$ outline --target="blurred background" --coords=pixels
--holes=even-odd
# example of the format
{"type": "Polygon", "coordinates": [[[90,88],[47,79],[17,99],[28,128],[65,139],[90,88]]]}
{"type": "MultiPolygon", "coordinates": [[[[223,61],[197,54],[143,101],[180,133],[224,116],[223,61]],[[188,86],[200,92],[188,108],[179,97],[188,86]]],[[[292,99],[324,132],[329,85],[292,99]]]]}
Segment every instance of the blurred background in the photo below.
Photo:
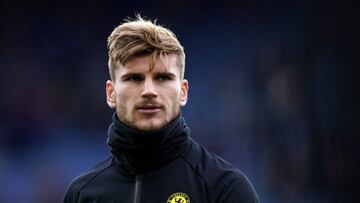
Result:
{"type": "Polygon", "coordinates": [[[109,148],[106,144],[107,131],[113,111],[107,107],[105,97],[105,82],[108,78],[106,38],[123,19],[136,13],[151,19],[158,19],[158,23],[174,31],[185,48],[186,56],[186,77],[190,83],[189,101],[183,112],[195,140],[237,166],[249,177],[263,202],[275,203],[284,202],[330,203],[335,202],[355,202],[357,198],[357,181],[359,177],[359,151],[355,139],[358,134],[355,116],[358,100],[355,96],[355,66],[359,65],[355,29],[357,23],[355,6],[342,1],[309,0],[301,1],[271,0],[175,1],[124,1],[106,0],[101,2],[89,1],[0,1],[0,7],[0,181],[0,203],[41,203],[60,202],[67,185],[77,175],[110,154],[109,148]]]}

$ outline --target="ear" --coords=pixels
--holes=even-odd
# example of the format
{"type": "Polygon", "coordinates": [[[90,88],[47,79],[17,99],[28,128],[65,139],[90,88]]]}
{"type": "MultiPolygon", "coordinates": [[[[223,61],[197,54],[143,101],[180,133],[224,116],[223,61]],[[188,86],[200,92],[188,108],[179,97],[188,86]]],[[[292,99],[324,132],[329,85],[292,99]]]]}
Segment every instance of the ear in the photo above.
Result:
{"type": "Polygon", "coordinates": [[[114,88],[114,84],[111,80],[107,80],[106,83],[106,93],[107,103],[110,108],[115,108],[116,106],[116,102],[115,102],[116,100],[114,88]]]}
{"type": "Polygon", "coordinates": [[[187,102],[188,96],[188,88],[189,90],[188,81],[185,79],[184,78],[181,84],[180,100],[180,104],[181,106],[185,106],[187,102]]]}

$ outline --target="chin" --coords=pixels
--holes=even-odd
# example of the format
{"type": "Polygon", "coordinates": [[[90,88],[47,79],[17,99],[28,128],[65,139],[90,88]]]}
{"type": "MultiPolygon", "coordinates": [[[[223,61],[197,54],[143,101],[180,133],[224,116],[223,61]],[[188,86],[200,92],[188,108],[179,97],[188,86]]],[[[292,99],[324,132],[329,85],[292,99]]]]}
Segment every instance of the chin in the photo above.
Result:
{"type": "Polygon", "coordinates": [[[158,121],[160,120],[146,120],[148,121],[144,121],[136,125],[136,128],[142,131],[153,131],[157,130],[161,128],[167,124],[168,123],[164,120],[158,121]]]}

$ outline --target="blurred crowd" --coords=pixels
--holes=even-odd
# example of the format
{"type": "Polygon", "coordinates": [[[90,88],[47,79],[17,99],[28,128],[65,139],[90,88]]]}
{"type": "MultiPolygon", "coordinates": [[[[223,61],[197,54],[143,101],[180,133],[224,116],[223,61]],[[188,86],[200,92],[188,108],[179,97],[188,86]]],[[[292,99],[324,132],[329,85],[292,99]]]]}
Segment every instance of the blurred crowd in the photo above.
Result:
{"type": "Polygon", "coordinates": [[[107,131],[113,111],[107,107],[105,97],[105,82],[108,78],[106,38],[115,26],[128,16],[133,17],[135,12],[152,19],[174,31],[186,49],[186,77],[190,84],[189,101],[182,113],[191,129],[191,136],[200,143],[240,168],[251,180],[262,202],[274,203],[283,202],[330,203],[334,202],[356,202],[355,185],[359,172],[356,141],[355,116],[356,103],[354,81],[355,73],[353,67],[357,65],[354,43],[355,9],[344,3],[332,1],[239,1],[226,0],[221,3],[185,0],[172,3],[139,1],[133,2],[104,1],[101,5],[91,2],[79,1],[67,4],[61,1],[48,2],[0,2],[0,86],[1,90],[0,125],[0,203],[40,203],[59,202],[70,180],[89,167],[110,155],[110,150],[106,143],[107,131]]]}

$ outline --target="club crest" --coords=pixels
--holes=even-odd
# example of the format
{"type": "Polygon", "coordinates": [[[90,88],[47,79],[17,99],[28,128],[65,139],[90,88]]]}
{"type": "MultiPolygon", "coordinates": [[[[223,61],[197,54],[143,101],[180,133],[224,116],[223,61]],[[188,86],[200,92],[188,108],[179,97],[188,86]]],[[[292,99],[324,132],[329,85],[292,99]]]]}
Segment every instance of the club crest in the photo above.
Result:
{"type": "Polygon", "coordinates": [[[178,192],[173,194],[168,198],[167,203],[190,203],[190,199],[189,198],[186,194],[181,192],[178,192]]]}

